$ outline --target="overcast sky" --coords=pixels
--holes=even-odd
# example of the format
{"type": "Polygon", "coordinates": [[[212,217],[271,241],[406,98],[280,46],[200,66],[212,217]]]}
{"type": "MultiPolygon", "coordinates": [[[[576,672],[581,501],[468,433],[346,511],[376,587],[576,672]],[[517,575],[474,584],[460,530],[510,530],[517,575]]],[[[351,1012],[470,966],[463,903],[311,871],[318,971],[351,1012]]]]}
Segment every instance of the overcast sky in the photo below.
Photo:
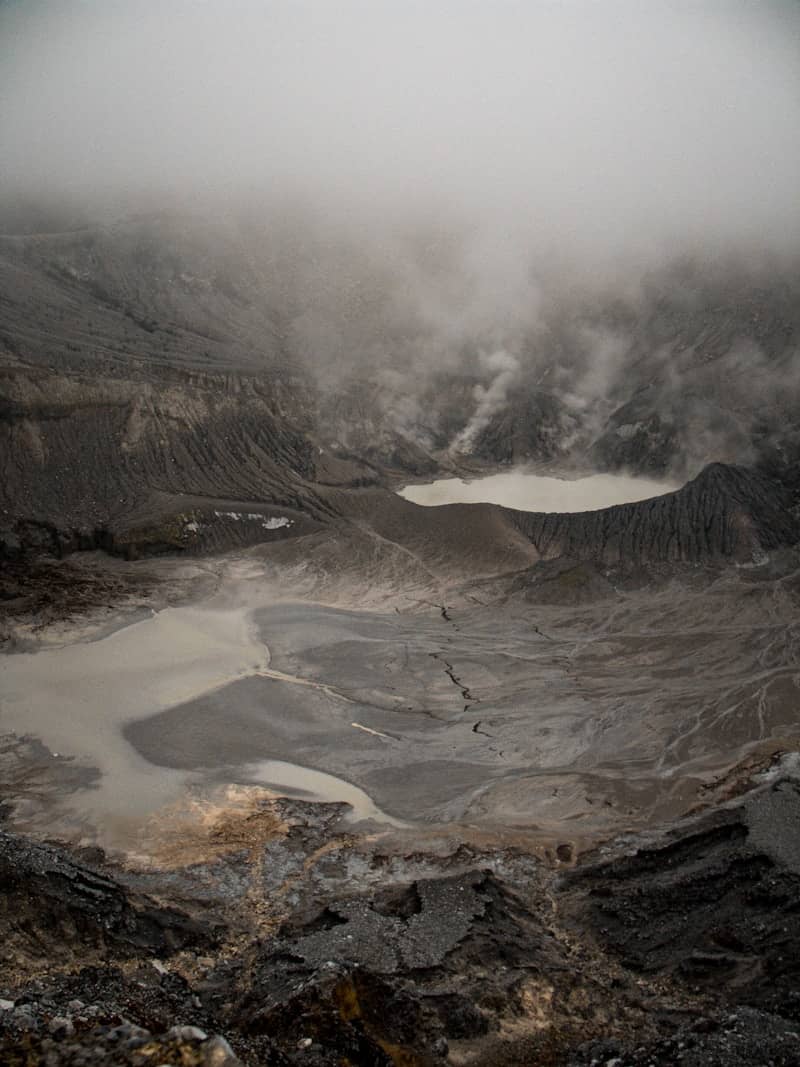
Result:
{"type": "Polygon", "coordinates": [[[188,198],[290,190],[356,218],[458,215],[479,229],[574,252],[740,241],[796,247],[800,224],[800,3],[629,0],[364,0],[214,0],[8,0],[0,5],[0,178],[3,188],[61,192],[99,200],[177,193],[188,198]]]}

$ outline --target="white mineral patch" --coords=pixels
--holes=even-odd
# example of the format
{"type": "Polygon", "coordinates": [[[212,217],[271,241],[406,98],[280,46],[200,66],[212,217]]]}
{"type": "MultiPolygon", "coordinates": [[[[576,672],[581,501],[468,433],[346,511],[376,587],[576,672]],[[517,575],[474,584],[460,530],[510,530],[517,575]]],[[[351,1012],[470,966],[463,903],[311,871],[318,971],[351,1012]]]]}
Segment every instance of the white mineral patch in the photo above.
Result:
{"type": "Polygon", "coordinates": [[[266,518],[260,513],[249,513],[230,511],[223,512],[215,510],[214,515],[217,517],[224,517],[233,519],[235,521],[259,521],[261,525],[264,529],[272,530],[290,526],[293,524],[293,520],[283,516],[278,517],[266,518]]]}

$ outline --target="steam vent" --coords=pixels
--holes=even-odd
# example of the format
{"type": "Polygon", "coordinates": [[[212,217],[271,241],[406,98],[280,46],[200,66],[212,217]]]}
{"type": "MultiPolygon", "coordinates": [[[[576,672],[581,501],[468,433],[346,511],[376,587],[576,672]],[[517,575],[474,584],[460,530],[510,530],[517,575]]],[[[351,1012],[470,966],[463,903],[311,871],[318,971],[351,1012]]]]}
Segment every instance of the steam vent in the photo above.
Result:
{"type": "Polygon", "coordinates": [[[0,15],[0,1067],[798,1067],[800,1053],[800,7],[778,1],[549,3],[230,0],[226,3],[6,0],[0,15]]]}

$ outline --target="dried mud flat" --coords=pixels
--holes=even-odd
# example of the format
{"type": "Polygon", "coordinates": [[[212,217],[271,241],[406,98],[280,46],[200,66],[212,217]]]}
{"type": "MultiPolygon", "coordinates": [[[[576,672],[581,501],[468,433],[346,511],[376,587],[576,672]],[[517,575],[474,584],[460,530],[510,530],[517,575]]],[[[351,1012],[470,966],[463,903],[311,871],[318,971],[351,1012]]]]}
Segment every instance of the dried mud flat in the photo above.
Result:
{"type": "Polygon", "coordinates": [[[354,823],[515,831],[578,853],[613,835],[646,829],[713,802],[740,764],[794,748],[798,734],[800,569],[795,551],[785,550],[759,566],[707,565],[634,575],[581,561],[544,562],[512,575],[467,582],[444,580],[405,592],[394,555],[376,557],[370,586],[374,602],[359,607],[360,543],[341,533],[339,553],[307,568],[314,546],[302,538],[203,564],[172,564],[167,561],[106,565],[113,583],[131,575],[152,590],[116,618],[106,612],[38,632],[26,625],[29,649],[0,658],[4,732],[31,736],[92,781],[90,786],[40,806],[27,797],[23,827],[113,849],[146,848],[144,825],[188,793],[206,793],[226,784],[255,785],[300,798],[351,804],[354,823]]]}
{"type": "Polygon", "coordinates": [[[800,819],[793,750],[797,743],[799,560],[788,548],[758,566],[655,567],[639,574],[581,560],[561,560],[467,582],[401,552],[355,524],[335,545],[311,535],[207,562],[103,563],[130,594],[122,617],[95,603],[70,624],[37,629],[21,614],[25,650],[2,657],[4,710],[17,728],[0,753],[5,834],[0,835],[4,982],[0,1019],[3,1062],[357,1064],[797,1063],[798,858],[793,847],[800,819]]]}

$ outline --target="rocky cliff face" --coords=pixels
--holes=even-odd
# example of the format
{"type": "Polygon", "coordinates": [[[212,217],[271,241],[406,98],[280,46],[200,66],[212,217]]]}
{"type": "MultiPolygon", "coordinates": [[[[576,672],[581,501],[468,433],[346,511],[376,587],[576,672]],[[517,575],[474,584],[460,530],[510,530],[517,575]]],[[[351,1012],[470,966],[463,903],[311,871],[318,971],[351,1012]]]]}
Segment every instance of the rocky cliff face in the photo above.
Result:
{"type": "Polygon", "coordinates": [[[524,570],[538,562],[563,558],[631,570],[641,566],[733,560],[762,563],[771,550],[800,541],[800,523],[790,507],[791,495],[782,485],[754,471],[715,463],[678,491],[647,500],[581,513],[528,513],[488,504],[455,504],[424,508],[377,487],[352,493],[328,492],[325,498],[336,515],[362,530],[368,529],[384,543],[393,545],[434,574],[471,578],[524,570]]]}

